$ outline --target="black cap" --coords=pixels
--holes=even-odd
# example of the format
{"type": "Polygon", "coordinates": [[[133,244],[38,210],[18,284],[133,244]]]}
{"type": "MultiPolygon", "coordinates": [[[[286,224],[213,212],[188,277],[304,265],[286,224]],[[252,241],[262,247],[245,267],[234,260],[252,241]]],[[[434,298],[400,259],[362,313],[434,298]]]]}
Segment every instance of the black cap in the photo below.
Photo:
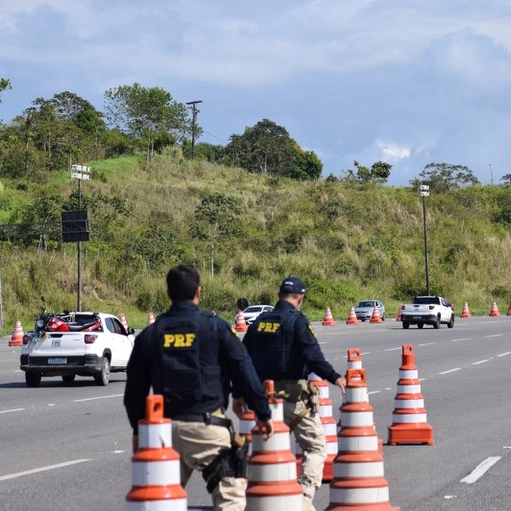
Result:
{"type": "Polygon", "coordinates": [[[280,287],[280,294],[305,294],[305,286],[302,280],[297,277],[293,276],[289,276],[283,281],[280,287]]]}

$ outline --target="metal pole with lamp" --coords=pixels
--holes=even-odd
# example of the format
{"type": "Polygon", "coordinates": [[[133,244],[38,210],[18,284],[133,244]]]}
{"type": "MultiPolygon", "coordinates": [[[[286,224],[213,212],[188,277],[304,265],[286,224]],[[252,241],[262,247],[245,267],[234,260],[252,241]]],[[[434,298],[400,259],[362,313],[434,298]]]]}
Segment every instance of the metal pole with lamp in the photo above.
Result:
{"type": "Polygon", "coordinates": [[[420,185],[420,195],[422,198],[423,222],[424,244],[425,267],[426,287],[426,295],[430,295],[429,273],[428,264],[428,252],[427,237],[426,218],[426,214],[425,197],[428,197],[430,194],[428,185],[420,185]]]}
{"type": "MultiPolygon", "coordinates": [[[[79,203],[78,202],[79,212],[81,212],[82,205],[81,182],[83,180],[90,180],[90,172],[91,168],[83,165],[71,165],[71,179],[78,179],[79,203]]],[[[77,311],[81,313],[82,307],[82,303],[81,294],[82,286],[81,263],[81,239],[88,239],[88,231],[86,237],[78,236],[77,245],[77,274],[78,272],[77,281],[77,311]]],[[[86,228],[88,230],[87,225],[86,228]]]]}

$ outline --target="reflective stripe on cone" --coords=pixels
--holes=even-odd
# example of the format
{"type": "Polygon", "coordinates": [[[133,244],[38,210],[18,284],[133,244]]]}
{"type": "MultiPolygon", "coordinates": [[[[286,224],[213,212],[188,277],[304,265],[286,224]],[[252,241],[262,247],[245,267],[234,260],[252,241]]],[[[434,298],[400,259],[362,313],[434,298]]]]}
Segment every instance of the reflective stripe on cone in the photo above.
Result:
{"type": "Polygon", "coordinates": [[[414,349],[412,345],[402,345],[402,364],[399,370],[399,380],[397,384],[397,393],[395,397],[395,407],[392,414],[392,424],[388,429],[388,445],[409,444],[413,443],[422,444],[433,445],[434,441],[433,428],[428,424],[427,417],[427,413],[424,407],[424,398],[421,392],[421,385],[418,375],[418,370],[415,364],[414,349]]]}
{"type": "Polygon", "coordinates": [[[326,510],[331,511],[399,511],[398,507],[391,506],[389,502],[389,485],[384,476],[383,453],[379,448],[379,443],[373,420],[372,406],[367,402],[366,373],[364,369],[348,369],[346,379],[346,392],[345,401],[341,407],[341,429],[338,434],[339,452],[334,461],[334,478],[330,486],[330,503],[326,510]]]}
{"type": "Polygon", "coordinates": [[[268,440],[264,440],[264,435],[256,425],[252,430],[252,454],[248,462],[248,479],[246,511],[265,511],[269,510],[282,511],[301,510],[303,503],[302,487],[297,483],[296,459],[290,448],[290,431],[283,418],[283,399],[275,399],[274,382],[268,379],[265,383],[265,390],[269,398],[269,403],[274,424],[274,434],[268,440]]]}
{"type": "Polygon", "coordinates": [[[149,395],[146,400],[146,419],[139,421],[139,448],[132,458],[132,488],[126,497],[126,511],[187,511],[187,495],[180,483],[180,456],[172,447],[171,420],[163,417],[163,395],[149,395]]]}

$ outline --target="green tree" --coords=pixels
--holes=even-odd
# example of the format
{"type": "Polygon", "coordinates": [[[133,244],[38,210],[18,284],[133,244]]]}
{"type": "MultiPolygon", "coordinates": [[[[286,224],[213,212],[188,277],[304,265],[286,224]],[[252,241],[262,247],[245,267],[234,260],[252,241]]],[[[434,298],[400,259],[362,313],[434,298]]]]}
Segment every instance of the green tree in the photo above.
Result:
{"type": "Polygon", "coordinates": [[[242,135],[231,135],[229,144],[225,147],[225,159],[227,163],[241,167],[251,172],[279,176],[291,177],[297,179],[316,179],[321,173],[322,165],[318,157],[312,152],[305,152],[299,146],[289,135],[286,129],[267,119],[264,119],[252,127],[247,127],[242,135]]]}
{"type": "Polygon", "coordinates": [[[372,184],[385,184],[390,176],[392,165],[385,162],[379,161],[372,164],[371,168],[362,165],[358,162],[354,160],[354,165],[357,169],[356,172],[349,170],[345,172],[343,177],[341,180],[346,183],[372,184]]]}
{"type": "Polygon", "coordinates": [[[502,181],[507,185],[511,185],[511,173],[510,173],[503,176],[502,175],[501,181],[502,181]]]}
{"type": "Polygon", "coordinates": [[[11,89],[11,84],[9,80],[5,78],[0,78],[0,104],[2,101],[2,93],[3,91],[11,89]]]}
{"type": "Polygon", "coordinates": [[[430,163],[424,167],[424,169],[419,175],[419,177],[410,181],[411,186],[416,189],[422,184],[429,184],[431,192],[443,192],[455,188],[459,188],[465,186],[471,186],[481,183],[467,166],[443,163],[430,163]]]}
{"type": "MultiPolygon", "coordinates": [[[[147,162],[151,159],[154,153],[156,140],[161,140],[164,135],[171,135],[167,139],[167,145],[184,138],[191,133],[191,124],[185,105],[174,101],[170,93],[159,87],[146,88],[137,83],[130,86],[126,85],[108,89],[104,94],[106,103],[105,112],[108,125],[131,137],[137,137],[144,140],[147,148],[147,162]]],[[[195,130],[201,130],[197,126],[195,130]]]]}
{"type": "Polygon", "coordinates": [[[318,156],[312,151],[304,151],[299,147],[297,146],[296,154],[292,165],[287,172],[288,177],[299,180],[312,180],[317,179],[321,176],[323,165],[318,156]]]}
{"type": "Polygon", "coordinates": [[[241,235],[242,231],[240,227],[239,216],[241,213],[241,209],[236,198],[222,193],[213,193],[205,196],[195,210],[195,223],[192,228],[192,236],[209,242],[210,252],[210,261],[211,275],[214,275],[214,261],[217,243],[223,238],[237,236],[241,235]]]}
{"type": "Polygon", "coordinates": [[[100,157],[101,147],[100,139],[107,129],[103,118],[103,114],[97,110],[90,102],[71,92],[65,91],[54,95],[51,101],[55,104],[57,113],[61,120],[78,128],[82,134],[79,138],[78,142],[81,148],[81,153],[87,155],[89,151],[87,146],[92,145],[94,153],[93,156],[96,159],[100,157]]]}

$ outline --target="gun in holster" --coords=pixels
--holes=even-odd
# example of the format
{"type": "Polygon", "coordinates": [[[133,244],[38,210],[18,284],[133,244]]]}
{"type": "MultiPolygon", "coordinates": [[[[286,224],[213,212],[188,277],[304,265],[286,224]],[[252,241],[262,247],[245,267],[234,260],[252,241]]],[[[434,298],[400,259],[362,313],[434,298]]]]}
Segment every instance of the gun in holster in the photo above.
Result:
{"type": "Polygon", "coordinates": [[[249,442],[247,438],[233,431],[232,423],[230,427],[231,437],[231,448],[222,450],[208,466],[204,468],[202,474],[204,479],[207,483],[207,492],[212,493],[219,483],[224,477],[247,478],[249,442]]]}

